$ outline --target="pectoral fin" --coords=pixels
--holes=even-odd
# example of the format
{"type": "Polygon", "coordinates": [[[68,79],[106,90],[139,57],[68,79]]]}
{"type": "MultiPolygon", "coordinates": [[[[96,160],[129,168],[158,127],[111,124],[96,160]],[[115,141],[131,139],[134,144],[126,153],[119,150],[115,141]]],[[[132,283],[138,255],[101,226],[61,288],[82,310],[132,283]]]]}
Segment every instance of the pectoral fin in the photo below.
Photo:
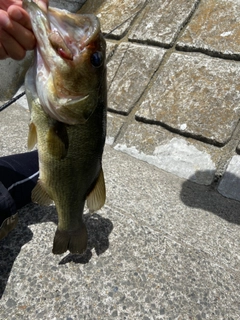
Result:
{"type": "Polygon", "coordinates": [[[94,111],[96,107],[96,105],[95,101],[91,101],[89,95],[86,96],[86,97],[78,99],[73,99],[67,102],[62,104],[61,108],[59,110],[59,114],[63,113],[67,120],[69,119],[72,124],[82,124],[86,123],[94,111]]]}
{"type": "Polygon", "coordinates": [[[28,141],[27,145],[29,150],[32,150],[36,144],[37,142],[37,132],[36,127],[32,121],[29,125],[28,141]]]}
{"type": "Polygon", "coordinates": [[[55,91],[55,86],[53,77],[49,77],[47,84],[48,89],[47,96],[43,98],[46,100],[46,105],[42,105],[42,107],[46,113],[55,119],[61,122],[68,123],[66,124],[73,125],[82,124],[86,123],[94,111],[97,105],[97,101],[98,97],[91,94],[83,96],[76,96],[69,98],[58,97],[55,91]]]}
{"type": "Polygon", "coordinates": [[[32,201],[41,205],[49,205],[53,203],[53,201],[49,196],[47,192],[46,192],[42,183],[41,180],[38,180],[37,184],[32,191],[32,201]]]}
{"type": "Polygon", "coordinates": [[[99,176],[93,189],[87,197],[87,206],[89,207],[90,211],[94,211],[98,210],[104,205],[106,198],[106,193],[104,177],[103,170],[101,169],[99,176]]]}
{"type": "Polygon", "coordinates": [[[50,154],[58,159],[64,159],[66,156],[68,151],[69,143],[67,130],[65,124],[60,122],[56,121],[50,128],[48,132],[47,137],[48,150],[50,154]]]}

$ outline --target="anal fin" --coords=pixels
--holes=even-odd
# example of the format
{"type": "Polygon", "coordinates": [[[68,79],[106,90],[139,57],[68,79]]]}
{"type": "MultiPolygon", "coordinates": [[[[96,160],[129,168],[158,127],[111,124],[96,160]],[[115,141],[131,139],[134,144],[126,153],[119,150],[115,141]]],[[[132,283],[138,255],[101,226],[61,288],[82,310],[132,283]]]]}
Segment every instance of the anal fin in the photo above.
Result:
{"type": "Polygon", "coordinates": [[[104,177],[103,171],[101,168],[101,170],[95,185],[94,187],[87,197],[87,205],[91,212],[92,211],[96,211],[100,209],[104,204],[106,199],[106,193],[104,177]]]}
{"type": "Polygon", "coordinates": [[[31,194],[32,200],[32,201],[41,205],[49,205],[53,203],[53,201],[49,196],[47,192],[46,192],[42,183],[41,180],[38,180],[37,184],[32,191],[32,196],[31,194]]]}

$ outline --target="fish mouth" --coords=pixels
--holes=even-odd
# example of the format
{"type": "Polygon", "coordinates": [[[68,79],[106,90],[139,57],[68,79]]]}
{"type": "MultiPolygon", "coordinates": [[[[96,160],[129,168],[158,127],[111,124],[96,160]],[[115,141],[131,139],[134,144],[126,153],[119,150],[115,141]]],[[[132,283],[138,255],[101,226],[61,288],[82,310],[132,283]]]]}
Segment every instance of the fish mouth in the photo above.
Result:
{"type": "Polygon", "coordinates": [[[23,0],[23,7],[28,13],[30,17],[33,31],[38,43],[38,49],[45,63],[49,65],[49,57],[54,58],[60,58],[64,60],[73,61],[78,58],[78,57],[85,47],[97,37],[100,31],[100,24],[98,19],[95,15],[89,14],[83,14],[79,15],[73,14],[65,10],[58,9],[49,7],[46,13],[33,0],[23,0]]]}
{"type": "Polygon", "coordinates": [[[51,117],[56,120],[72,125],[86,122],[95,109],[96,96],[92,94],[91,90],[87,88],[84,82],[86,76],[85,65],[89,65],[91,62],[90,52],[97,49],[102,50],[100,43],[102,38],[100,28],[100,23],[97,17],[92,14],[74,14],[67,11],[50,7],[45,11],[38,6],[37,3],[31,0],[23,0],[23,7],[29,14],[32,26],[33,32],[37,40],[36,53],[36,58],[34,66],[34,72],[29,73],[29,82],[34,83],[33,87],[44,111],[51,117]]]}

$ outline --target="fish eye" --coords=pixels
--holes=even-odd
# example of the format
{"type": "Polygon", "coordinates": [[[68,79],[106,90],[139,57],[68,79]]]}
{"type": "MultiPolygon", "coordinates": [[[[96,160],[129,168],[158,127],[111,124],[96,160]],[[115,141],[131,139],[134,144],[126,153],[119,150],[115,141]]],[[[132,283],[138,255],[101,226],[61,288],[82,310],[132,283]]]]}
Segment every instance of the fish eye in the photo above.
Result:
{"type": "Polygon", "coordinates": [[[97,51],[95,52],[91,55],[91,64],[95,67],[97,68],[101,66],[103,62],[103,56],[101,52],[97,51]]]}

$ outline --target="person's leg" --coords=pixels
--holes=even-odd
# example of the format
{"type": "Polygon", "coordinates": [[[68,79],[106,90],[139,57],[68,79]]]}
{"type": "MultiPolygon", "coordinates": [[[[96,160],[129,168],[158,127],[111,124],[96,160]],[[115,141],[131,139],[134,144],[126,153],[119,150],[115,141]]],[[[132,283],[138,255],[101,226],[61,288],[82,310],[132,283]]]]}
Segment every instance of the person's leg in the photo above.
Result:
{"type": "Polygon", "coordinates": [[[31,192],[37,182],[38,176],[38,156],[37,151],[3,157],[0,158],[0,240],[6,236],[17,224],[17,210],[19,209],[31,201],[31,192]]]}
{"type": "Polygon", "coordinates": [[[13,199],[8,191],[2,183],[0,181],[0,240],[6,236],[16,225],[18,220],[16,205],[13,199]]]}

